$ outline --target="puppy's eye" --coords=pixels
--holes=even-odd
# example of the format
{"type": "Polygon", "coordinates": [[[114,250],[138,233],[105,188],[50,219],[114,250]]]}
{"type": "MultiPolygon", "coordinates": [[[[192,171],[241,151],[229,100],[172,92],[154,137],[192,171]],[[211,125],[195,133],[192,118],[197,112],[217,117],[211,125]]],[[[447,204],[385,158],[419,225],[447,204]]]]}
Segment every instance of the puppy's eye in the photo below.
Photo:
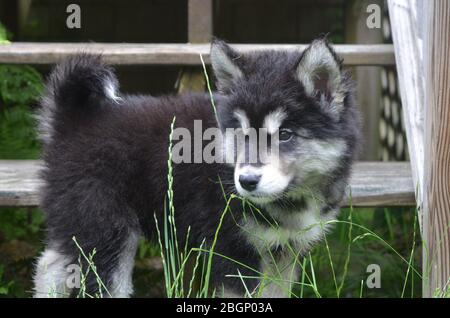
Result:
{"type": "Polygon", "coordinates": [[[286,142],[292,139],[294,135],[294,134],[291,130],[287,129],[281,129],[279,132],[279,141],[282,142],[286,142]]]}

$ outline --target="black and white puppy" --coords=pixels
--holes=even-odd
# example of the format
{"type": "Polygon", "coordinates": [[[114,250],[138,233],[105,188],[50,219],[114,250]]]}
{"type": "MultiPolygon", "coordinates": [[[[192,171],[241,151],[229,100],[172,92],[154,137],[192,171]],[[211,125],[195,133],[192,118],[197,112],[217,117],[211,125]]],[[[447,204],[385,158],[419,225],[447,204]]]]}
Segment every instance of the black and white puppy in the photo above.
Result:
{"type": "MultiPolygon", "coordinates": [[[[298,259],[322,238],[328,226],[327,222],[335,218],[342,200],[359,141],[359,121],[349,78],[341,68],[341,61],[325,39],[315,40],[305,51],[262,51],[240,54],[221,40],[214,40],[211,49],[211,63],[217,82],[218,92],[214,94],[217,116],[212,108],[209,93],[159,97],[122,95],[118,91],[118,82],[111,68],[103,63],[100,57],[84,54],[71,58],[56,67],[49,78],[39,114],[40,132],[44,147],[42,176],[43,180],[41,206],[46,215],[47,238],[45,250],[38,260],[34,277],[36,297],[77,294],[66,285],[70,273],[67,266],[79,263],[79,250],[74,243],[73,236],[86,253],[96,250],[94,261],[98,274],[112,297],[126,297],[132,295],[132,273],[138,241],[142,235],[150,240],[157,240],[155,214],[160,226],[164,221],[164,210],[167,205],[169,140],[172,120],[176,117],[175,126],[193,132],[195,119],[201,121],[203,132],[209,128],[246,130],[264,128],[268,135],[278,135],[270,147],[278,146],[277,156],[269,154],[264,161],[250,162],[244,159],[232,164],[220,163],[173,163],[173,197],[179,246],[183,246],[190,226],[189,246],[198,248],[205,239],[206,249],[211,246],[229,194],[234,193],[244,199],[231,199],[229,212],[224,217],[214,252],[227,257],[214,256],[210,281],[218,296],[244,296],[247,291],[254,292],[263,284],[262,296],[289,296],[291,282],[296,280],[298,259]],[[266,284],[252,277],[263,275],[276,277],[266,284]]],[[[225,137],[219,152],[236,154],[237,159],[246,155],[225,137]]],[[[97,278],[92,272],[87,276],[86,293],[97,294],[99,287],[97,278]]],[[[199,149],[192,147],[192,156],[199,149]]],[[[81,257],[83,268],[88,267],[81,257]]]]}

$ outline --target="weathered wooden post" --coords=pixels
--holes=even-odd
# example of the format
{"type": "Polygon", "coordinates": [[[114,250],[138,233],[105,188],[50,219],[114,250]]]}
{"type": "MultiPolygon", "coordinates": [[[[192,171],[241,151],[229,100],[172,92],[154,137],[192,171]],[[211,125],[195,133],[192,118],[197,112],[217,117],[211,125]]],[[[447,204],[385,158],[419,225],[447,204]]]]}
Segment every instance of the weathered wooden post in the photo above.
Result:
{"type": "Polygon", "coordinates": [[[424,48],[425,84],[425,133],[424,137],[425,143],[423,206],[423,237],[425,245],[424,252],[424,284],[423,292],[425,297],[439,296],[444,291],[450,289],[450,2],[446,0],[425,1],[426,14],[424,48]]]}
{"type": "Polygon", "coordinates": [[[396,60],[397,71],[402,102],[403,114],[414,183],[416,194],[416,198],[419,216],[419,223],[422,231],[422,200],[424,157],[424,143],[423,139],[424,127],[424,84],[423,63],[421,51],[422,49],[422,35],[423,37],[421,14],[423,1],[419,0],[388,0],[389,10],[396,60]]]}
{"type": "Polygon", "coordinates": [[[212,31],[212,0],[188,0],[188,42],[193,43],[203,43],[211,41],[212,31]]]}
{"type": "MultiPolygon", "coordinates": [[[[205,43],[210,41],[212,36],[212,26],[213,28],[212,19],[212,0],[188,0],[188,43],[205,43]]],[[[178,92],[191,91],[204,91],[205,87],[205,80],[203,70],[195,67],[185,67],[181,72],[177,84],[178,92]]]]}
{"type": "Polygon", "coordinates": [[[423,242],[423,297],[441,296],[442,292],[450,289],[450,144],[450,2],[446,0],[388,0],[393,34],[404,111],[404,115],[414,180],[417,191],[416,195],[423,242]]]}
{"type": "MultiPolygon", "coordinates": [[[[363,131],[365,143],[364,150],[361,160],[377,160],[379,151],[379,126],[380,112],[379,107],[381,100],[381,91],[380,72],[381,68],[368,66],[359,66],[351,69],[357,84],[358,89],[356,91],[358,103],[363,117],[363,131]]],[[[375,44],[382,43],[382,34],[381,29],[376,28],[370,29],[367,25],[367,16],[368,18],[367,7],[371,4],[376,4],[381,6],[383,1],[379,0],[352,0],[345,2],[345,38],[348,43],[367,44],[375,44]]]]}

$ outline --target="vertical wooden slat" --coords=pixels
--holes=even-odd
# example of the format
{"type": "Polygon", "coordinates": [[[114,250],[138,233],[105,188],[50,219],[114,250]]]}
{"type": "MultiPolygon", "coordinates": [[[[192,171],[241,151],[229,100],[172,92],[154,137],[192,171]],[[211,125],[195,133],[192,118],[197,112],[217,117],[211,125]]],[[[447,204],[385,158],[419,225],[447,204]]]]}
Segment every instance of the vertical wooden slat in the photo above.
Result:
{"type": "Polygon", "coordinates": [[[423,68],[421,20],[422,15],[417,6],[420,0],[388,0],[389,10],[396,60],[397,71],[399,80],[399,86],[402,100],[403,114],[413,175],[416,192],[417,205],[419,209],[419,221],[422,231],[422,215],[421,211],[422,203],[423,174],[424,156],[424,139],[423,135],[424,129],[424,79],[423,68]]]}
{"type": "Polygon", "coordinates": [[[427,0],[426,21],[426,38],[424,43],[425,89],[426,112],[425,117],[425,157],[423,203],[423,237],[425,242],[424,257],[424,296],[428,297],[438,295],[444,290],[450,288],[450,163],[450,50],[450,2],[446,0],[427,0]]]}
{"type": "Polygon", "coordinates": [[[209,42],[211,38],[212,34],[212,0],[188,0],[188,41],[191,43],[198,43],[209,42]]]}
{"type": "Polygon", "coordinates": [[[30,9],[32,4],[32,0],[19,0],[17,1],[18,13],[18,21],[19,29],[18,27],[19,37],[23,36],[23,31],[26,25],[28,18],[30,9]]]}
{"type": "MultiPolygon", "coordinates": [[[[212,35],[212,0],[188,0],[188,41],[191,43],[201,43],[210,42],[212,35]]],[[[203,71],[196,67],[184,67],[181,71],[176,83],[176,88],[179,93],[182,93],[188,91],[205,91],[205,80],[203,71]]]]}
{"type": "MultiPolygon", "coordinates": [[[[380,112],[379,108],[381,97],[380,68],[376,67],[354,67],[351,70],[357,85],[356,96],[363,118],[364,151],[361,155],[361,160],[378,160],[379,154],[379,124],[380,112]]],[[[346,43],[367,44],[375,44],[382,43],[382,34],[381,29],[369,29],[366,24],[367,16],[366,8],[370,4],[375,4],[382,5],[383,0],[353,0],[345,2],[345,37],[346,43]]]]}

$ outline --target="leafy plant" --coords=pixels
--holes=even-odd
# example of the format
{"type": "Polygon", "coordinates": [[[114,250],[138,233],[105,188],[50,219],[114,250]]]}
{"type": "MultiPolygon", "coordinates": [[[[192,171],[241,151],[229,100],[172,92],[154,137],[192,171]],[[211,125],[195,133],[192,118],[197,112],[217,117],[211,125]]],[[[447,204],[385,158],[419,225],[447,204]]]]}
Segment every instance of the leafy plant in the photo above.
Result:
{"type": "Polygon", "coordinates": [[[9,105],[28,105],[34,103],[42,90],[42,84],[43,80],[41,74],[32,67],[24,65],[0,65],[0,96],[4,104],[9,105]]]}
{"type": "MultiPolygon", "coordinates": [[[[0,159],[32,159],[38,157],[39,149],[35,131],[35,124],[32,115],[32,110],[31,106],[35,104],[43,88],[43,80],[41,74],[35,69],[29,66],[11,65],[0,65],[0,159]]],[[[6,38],[6,32],[0,23],[0,41],[6,38]]]]}
{"type": "Polygon", "coordinates": [[[7,295],[10,291],[11,286],[15,283],[12,281],[5,282],[3,281],[4,271],[4,266],[2,265],[0,265],[0,295],[7,295]]]}
{"type": "Polygon", "coordinates": [[[8,38],[8,33],[5,27],[0,23],[0,45],[3,44],[7,44],[9,43],[8,38]]]}

